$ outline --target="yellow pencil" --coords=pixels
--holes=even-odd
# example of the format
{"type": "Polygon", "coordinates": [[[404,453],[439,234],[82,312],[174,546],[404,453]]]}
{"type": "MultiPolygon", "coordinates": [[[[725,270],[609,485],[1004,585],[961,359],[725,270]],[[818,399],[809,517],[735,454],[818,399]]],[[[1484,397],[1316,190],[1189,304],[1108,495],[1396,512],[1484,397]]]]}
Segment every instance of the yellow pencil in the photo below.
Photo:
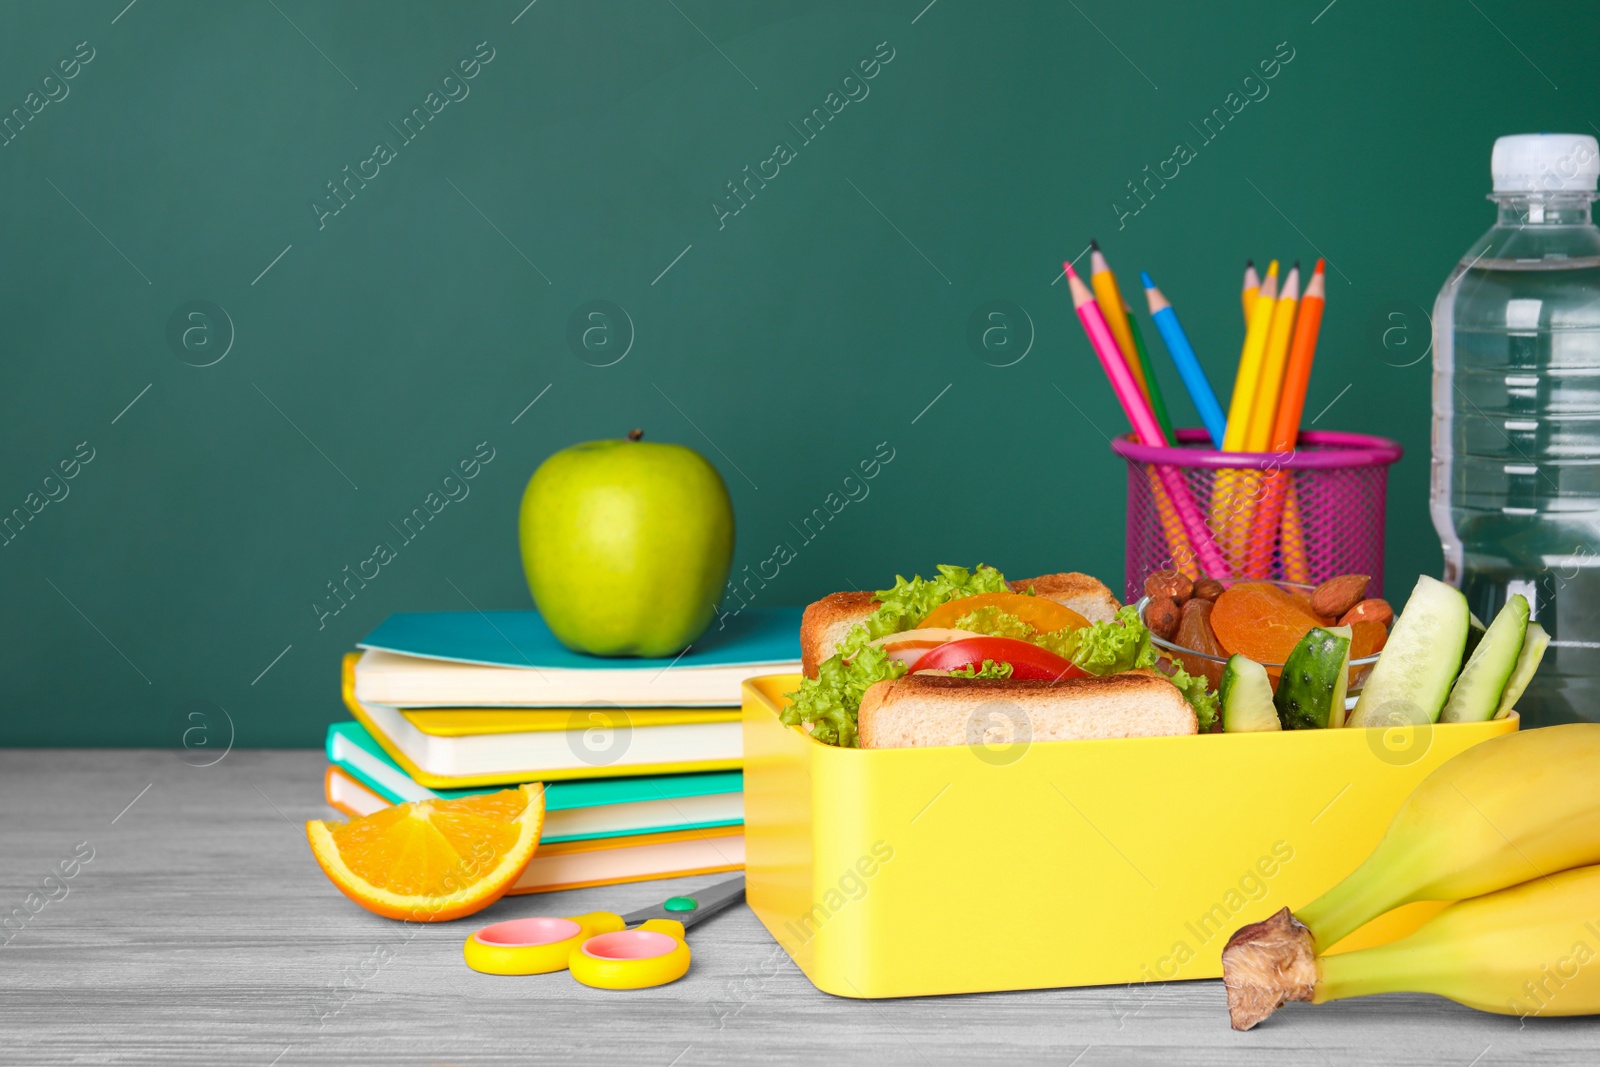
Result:
{"type": "MultiPolygon", "coordinates": [[[[1224,438],[1224,451],[1244,451],[1247,444],[1251,413],[1276,303],[1278,274],[1278,262],[1273,260],[1253,304],[1230,403],[1224,438]]],[[[1210,505],[1210,525],[1218,543],[1234,574],[1243,574],[1248,545],[1250,502],[1243,498],[1253,486],[1240,476],[1242,472],[1224,469],[1216,473],[1210,505]]]]}
{"type": "Polygon", "coordinates": [[[1241,451],[1245,447],[1249,425],[1249,415],[1258,384],[1262,362],[1275,308],[1277,292],[1278,262],[1273,260],[1254,302],[1231,398],[1224,440],[1224,451],[1241,451]]]}
{"type": "Polygon", "coordinates": [[[1247,261],[1241,296],[1242,296],[1243,313],[1247,328],[1254,302],[1260,287],[1260,279],[1252,259],[1247,261]]]}
{"type": "Polygon", "coordinates": [[[1113,273],[1097,243],[1091,239],[1091,267],[1090,282],[1096,298],[1119,349],[1147,403],[1151,402],[1150,389],[1146,379],[1146,370],[1142,365],[1128,325],[1128,309],[1123,301],[1113,273]]]}
{"type": "Polygon", "coordinates": [[[1281,294],[1276,302],[1248,423],[1245,446],[1247,451],[1264,452],[1272,447],[1271,440],[1282,388],[1299,295],[1299,268],[1296,262],[1285,279],[1281,294]]]}

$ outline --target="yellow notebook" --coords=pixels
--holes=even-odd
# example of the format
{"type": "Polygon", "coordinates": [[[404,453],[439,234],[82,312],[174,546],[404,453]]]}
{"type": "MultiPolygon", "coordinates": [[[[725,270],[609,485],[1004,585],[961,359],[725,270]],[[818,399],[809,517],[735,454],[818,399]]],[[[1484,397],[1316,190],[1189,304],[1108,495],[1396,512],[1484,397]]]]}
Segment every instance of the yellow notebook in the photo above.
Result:
{"type": "MultiPolygon", "coordinates": [[[[344,660],[342,692],[348,710],[413,780],[431,789],[455,789],[541,781],[736,770],[743,766],[738,710],[729,718],[718,716],[709,721],[637,726],[627,723],[596,723],[553,739],[550,731],[426,733],[414,725],[401,709],[361,703],[355,696],[355,663],[361,656],[351,653],[344,660]],[[519,748],[531,748],[543,753],[543,759],[516,762],[519,748]]],[[[434,715],[452,714],[438,709],[427,709],[434,715]]]]}
{"type": "Polygon", "coordinates": [[[626,724],[631,727],[731,722],[738,722],[742,714],[739,708],[704,709],[619,708],[607,705],[561,708],[449,708],[399,709],[404,718],[422,733],[441,737],[615,727],[626,724]]]}

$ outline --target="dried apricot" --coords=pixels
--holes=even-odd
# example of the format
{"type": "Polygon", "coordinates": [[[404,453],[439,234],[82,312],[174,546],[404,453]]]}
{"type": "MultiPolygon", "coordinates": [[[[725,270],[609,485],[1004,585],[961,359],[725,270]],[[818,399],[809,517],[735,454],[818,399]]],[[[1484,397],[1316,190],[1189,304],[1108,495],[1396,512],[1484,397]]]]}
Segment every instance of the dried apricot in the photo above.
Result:
{"type": "Polygon", "coordinates": [[[1302,637],[1319,622],[1303,601],[1271,584],[1251,582],[1234,585],[1218,597],[1210,618],[1211,627],[1220,645],[1230,654],[1242,654],[1262,664],[1282,664],[1302,637]]]}
{"type": "Polygon", "coordinates": [[[1358,620],[1349,624],[1352,629],[1352,642],[1349,656],[1353,660],[1373,655],[1382,650],[1387,641],[1388,631],[1381,622],[1369,620],[1358,620]]]}
{"type": "Polygon", "coordinates": [[[1226,654],[1215,638],[1209,620],[1215,605],[1207,600],[1192,598],[1181,607],[1175,642],[1184,648],[1203,653],[1212,658],[1178,655],[1179,659],[1187,672],[1193,675],[1206,677],[1214,690],[1220,685],[1223,662],[1226,654]]]}

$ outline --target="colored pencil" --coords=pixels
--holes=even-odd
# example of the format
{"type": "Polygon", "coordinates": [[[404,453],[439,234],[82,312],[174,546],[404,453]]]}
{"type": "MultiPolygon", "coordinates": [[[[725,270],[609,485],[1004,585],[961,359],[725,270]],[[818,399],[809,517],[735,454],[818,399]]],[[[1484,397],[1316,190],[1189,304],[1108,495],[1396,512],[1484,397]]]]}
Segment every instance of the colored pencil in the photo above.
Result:
{"type": "MultiPolygon", "coordinates": [[[[1285,379],[1284,394],[1274,431],[1273,449],[1282,452],[1292,451],[1296,445],[1325,302],[1325,262],[1319,258],[1307,288],[1296,322],[1295,335],[1285,379]]],[[[1306,558],[1301,511],[1293,479],[1285,472],[1276,472],[1286,485],[1286,498],[1280,528],[1281,552],[1285,576],[1294,581],[1309,582],[1310,574],[1306,558]]]]}
{"type": "Polygon", "coordinates": [[[1226,421],[1215,393],[1173,308],[1146,272],[1141,272],[1141,280],[1145,288],[1150,314],[1212,441],[1213,448],[1223,449],[1226,421]]]}
{"type": "MultiPolygon", "coordinates": [[[[1068,261],[1064,266],[1075,309],[1116,395],[1141,443],[1164,448],[1168,442],[1138,388],[1102,312],[1089,289],[1068,261]]],[[[1157,465],[1154,470],[1187,537],[1187,548],[1197,555],[1206,574],[1225,574],[1227,565],[1221,556],[1181,474],[1171,466],[1157,465]]],[[[1158,496],[1158,509],[1164,517],[1167,512],[1158,496]]],[[[1175,563],[1185,554],[1174,548],[1175,563]]]]}
{"type": "Polygon", "coordinates": [[[1125,318],[1126,306],[1122,299],[1113,273],[1096,241],[1091,239],[1090,283],[1096,300],[1115,341],[1118,350],[1129,367],[1141,393],[1148,404],[1150,397],[1147,374],[1139,359],[1125,318]]]}
{"type": "Polygon", "coordinates": [[[1273,260],[1254,302],[1231,397],[1225,434],[1225,447],[1231,451],[1242,451],[1246,444],[1250,413],[1259,382],[1261,363],[1267,343],[1277,296],[1278,264],[1273,260]]]}
{"type": "MultiPolygon", "coordinates": [[[[1246,450],[1250,414],[1259,384],[1261,366],[1277,301],[1278,264],[1275,259],[1270,265],[1254,302],[1230,401],[1224,439],[1224,450],[1237,452],[1246,450]]],[[[1243,510],[1249,503],[1236,498],[1241,489],[1255,488],[1235,470],[1220,470],[1214,480],[1210,509],[1211,529],[1219,534],[1222,551],[1231,564],[1230,574],[1244,574],[1249,534],[1249,514],[1243,510]]]]}
{"type": "Polygon", "coordinates": [[[1325,304],[1325,260],[1319,259],[1308,284],[1296,318],[1292,345],[1284,377],[1281,400],[1278,409],[1270,446],[1273,451],[1285,451],[1295,447],[1325,304]]]}
{"type": "Polygon", "coordinates": [[[1126,310],[1126,321],[1141,365],[1145,370],[1150,402],[1152,411],[1169,442],[1176,442],[1177,438],[1166,406],[1156,370],[1143,340],[1142,331],[1132,311],[1126,310]]]}
{"type": "MultiPolygon", "coordinates": [[[[1291,455],[1295,447],[1325,301],[1325,262],[1319,258],[1299,307],[1269,448],[1281,456],[1291,455]]],[[[1251,534],[1252,549],[1248,573],[1255,577],[1265,577],[1270,573],[1273,538],[1278,537],[1285,574],[1306,574],[1299,507],[1287,507],[1292,489],[1292,474],[1278,468],[1268,473],[1258,512],[1253,522],[1251,534]]]]}
{"type": "Polygon", "coordinates": [[[1134,378],[1131,369],[1122,358],[1113,334],[1095,297],[1068,262],[1066,272],[1075,310],[1118,400],[1142,444],[1164,446],[1168,443],[1134,378]]]}
{"type": "Polygon", "coordinates": [[[1248,452],[1264,452],[1270,447],[1295,320],[1295,312],[1299,299],[1299,267],[1297,262],[1287,275],[1274,308],[1266,346],[1263,353],[1258,381],[1247,427],[1245,447],[1248,452]]]}
{"type": "MultiPolygon", "coordinates": [[[[1275,305],[1246,432],[1245,450],[1254,453],[1267,452],[1277,410],[1299,294],[1299,270],[1297,262],[1287,275],[1275,305]]],[[[1236,569],[1252,577],[1267,577],[1279,525],[1265,496],[1274,486],[1261,470],[1242,470],[1235,475],[1234,526],[1242,543],[1246,559],[1236,569]]]]}
{"type": "MultiPolygon", "coordinates": [[[[1282,290],[1275,303],[1246,431],[1245,450],[1254,453],[1264,452],[1269,448],[1299,296],[1299,270],[1297,262],[1285,278],[1282,290]]],[[[1275,518],[1269,523],[1257,522],[1266,518],[1263,497],[1263,471],[1243,470],[1235,474],[1233,527],[1237,543],[1241,543],[1247,559],[1235,569],[1254,577],[1266,577],[1261,561],[1266,559],[1268,568],[1278,526],[1275,518]]]]}
{"type": "Polygon", "coordinates": [[[1261,282],[1252,259],[1247,261],[1241,293],[1244,317],[1247,327],[1249,322],[1255,299],[1260,287],[1261,282]]]}

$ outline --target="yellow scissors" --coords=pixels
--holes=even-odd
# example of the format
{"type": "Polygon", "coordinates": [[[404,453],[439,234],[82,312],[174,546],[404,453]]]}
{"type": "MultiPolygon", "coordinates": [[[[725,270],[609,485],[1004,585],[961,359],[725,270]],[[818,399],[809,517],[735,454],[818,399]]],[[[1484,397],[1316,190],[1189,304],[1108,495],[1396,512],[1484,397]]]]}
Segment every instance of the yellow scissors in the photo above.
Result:
{"type": "Polygon", "coordinates": [[[742,875],[713,885],[695,896],[674,896],[660,904],[625,915],[598,911],[568,918],[536,917],[504,921],[477,930],[463,945],[467,966],[484,973],[506,975],[544,974],[568,968],[575,979],[588,986],[609,989],[637,989],[665,985],[685,975],[692,955],[684,939],[685,930],[744,899],[745,881],[742,875]]]}

